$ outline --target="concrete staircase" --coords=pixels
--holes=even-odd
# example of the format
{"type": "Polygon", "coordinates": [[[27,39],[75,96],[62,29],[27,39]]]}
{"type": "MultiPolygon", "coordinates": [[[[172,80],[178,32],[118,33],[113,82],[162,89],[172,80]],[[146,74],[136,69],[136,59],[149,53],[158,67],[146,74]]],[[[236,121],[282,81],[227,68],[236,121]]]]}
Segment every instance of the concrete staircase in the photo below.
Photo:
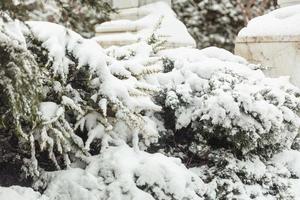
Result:
{"type": "Polygon", "coordinates": [[[160,35],[166,36],[166,46],[170,48],[186,46],[191,47],[195,47],[195,41],[189,34],[186,28],[176,17],[170,6],[171,4],[171,0],[158,1],[152,0],[113,0],[113,7],[117,9],[117,13],[111,16],[112,21],[100,24],[95,27],[96,35],[95,40],[104,48],[114,45],[120,46],[127,45],[146,39],[150,33],[154,31],[155,27],[162,17],[161,27],[158,31],[160,35]]]}

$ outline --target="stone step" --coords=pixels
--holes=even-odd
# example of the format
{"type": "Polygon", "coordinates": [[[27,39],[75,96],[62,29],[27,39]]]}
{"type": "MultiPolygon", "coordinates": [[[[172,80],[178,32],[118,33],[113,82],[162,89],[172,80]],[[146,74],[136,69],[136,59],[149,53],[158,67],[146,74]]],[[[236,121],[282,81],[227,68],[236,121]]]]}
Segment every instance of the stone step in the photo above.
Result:
{"type": "MultiPolygon", "coordinates": [[[[113,33],[97,33],[93,40],[97,41],[103,48],[106,48],[112,46],[121,46],[133,44],[139,41],[140,39],[139,35],[137,33],[131,32],[117,32],[113,33]]],[[[194,47],[195,45],[191,43],[187,43],[186,41],[177,41],[169,40],[167,39],[165,44],[164,45],[165,48],[169,48],[188,47],[194,47]]]]}
{"type": "Polygon", "coordinates": [[[138,8],[129,8],[127,9],[123,9],[117,10],[117,13],[111,15],[111,20],[120,20],[125,19],[132,20],[136,20],[145,16],[150,13],[146,12],[144,11],[146,10],[142,10],[138,8]]]}
{"type": "Polygon", "coordinates": [[[93,40],[97,41],[102,47],[107,48],[107,47],[115,45],[116,46],[122,46],[132,44],[137,42],[138,40],[138,39],[137,35],[129,32],[117,32],[113,33],[97,33],[93,40]]]}
{"type": "MultiPolygon", "coordinates": [[[[135,43],[139,41],[147,41],[155,29],[157,35],[161,37],[162,41],[165,40],[163,46],[167,48],[188,47],[196,47],[194,39],[190,36],[186,28],[183,23],[178,20],[168,4],[161,2],[156,2],[158,3],[151,4],[137,8],[128,8],[119,10],[119,13],[112,18],[112,21],[103,23],[95,27],[96,31],[96,37],[94,38],[102,47],[106,48],[110,46],[115,45],[121,46],[135,43]],[[161,27],[156,28],[159,22],[161,27]]],[[[170,1],[164,0],[168,3],[170,1]]]]}
{"type": "Polygon", "coordinates": [[[112,15],[111,18],[112,21],[106,22],[103,23],[95,26],[95,31],[98,33],[120,32],[136,32],[139,28],[132,22],[146,16],[150,13],[145,10],[137,8],[128,8],[130,9],[125,9],[119,10],[117,14],[112,15]]]}
{"type": "Polygon", "coordinates": [[[118,20],[116,21],[112,21],[103,23],[95,26],[95,29],[96,33],[107,33],[124,32],[135,32],[137,31],[137,27],[136,24],[129,20],[118,20]]]}

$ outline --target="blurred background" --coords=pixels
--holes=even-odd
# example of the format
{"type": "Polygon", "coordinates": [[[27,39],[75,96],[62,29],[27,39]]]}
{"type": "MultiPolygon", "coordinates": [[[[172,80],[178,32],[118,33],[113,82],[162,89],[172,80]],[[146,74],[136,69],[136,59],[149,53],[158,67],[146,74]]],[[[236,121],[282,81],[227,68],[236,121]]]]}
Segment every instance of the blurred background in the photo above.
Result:
{"type": "MultiPolygon", "coordinates": [[[[247,25],[248,21],[253,18],[266,13],[276,8],[277,4],[276,0],[173,0],[172,5],[173,9],[177,14],[179,18],[187,27],[190,33],[196,41],[198,49],[210,46],[217,46],[233,52],[235,38],[240,29],[247,25]]],[[[67,27],[72,29],[79,33],[85,37],[93,37],[95,33],[94,26],[108,20],[111,13],[117,12],[110,7],[110,0],[0,0],[0,9],[9,12],[12,17],[22,20],[40,20],[53,22],[62,24],[67,27]]]]}
{"type": "Polygon", "coordinates": [[[253,18],[264,14],[276,8],[277,4],[277,0],[172,0],[173,9],[177,14],[180,19],[187,27],[191,35],[193,36],[197,43],[197,48],[202,48],[210,46],[215,46],[227,49],[228,50],[233,51],[235,38],[240,29],[247,25],[248,21],[253,18]]]}

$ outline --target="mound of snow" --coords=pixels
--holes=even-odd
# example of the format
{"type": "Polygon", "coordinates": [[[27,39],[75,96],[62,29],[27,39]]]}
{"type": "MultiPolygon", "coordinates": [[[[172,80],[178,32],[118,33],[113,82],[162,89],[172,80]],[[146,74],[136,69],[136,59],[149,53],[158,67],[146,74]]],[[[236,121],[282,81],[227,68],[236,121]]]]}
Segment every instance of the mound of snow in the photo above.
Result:
{"type": "Polygon", "coordinates": [[[242,29],[238,35],[240,37],[263,36],[289,36],[300,35],[300,5],[296,5],[294,6],[290,6],[278,9],[269,13],[269,14],[252,19],[249,23],[246,28],[242,29]]]}
{"type": "Polygon", "coordinates": [[[12,186],[10,187],[0,187],[0,199],[3,200],[47,200],[47,197],[42,197],[41,199],[41,195],[37,192],[33,191],[33,189],[31,188],[22,187],[18,186],[12,186]]]}
{"type": "Polygon", "coordinates": [[[59,110],[59,106],[56,103],[52,102],[43,102],[39,104],[41,105],[40,106],[39,108],[41,116],[42,119],[46,121],[48,121],[54,118],[55,117],[57,117],[57,111],[59,110]]]}
{"type": "Polygon", "coordinates": [[[179,159],[165,157],[161,154],[151,154],[140,151],[136,152],[131,148],[126,145],[118,147],[111,147],[105,150],[101,155],[88,158],[88,164],[85,169],[75,168],[69,170],[56,172],[50,175],[52,177],[49,185],[44,194],[51,199],[60,200],[80,200],[84,199],[95,200],[99,199],[146,200],[160,200],[183,199],[200,200],[202,195],[205,191],[204,183],[194,174],[185,168],[179,159]]]}
{"type": "Polygon", "coordinates": [[[280,164],[286,167],[291,171],[298,177],[300,177],[300,152],[295,150],[287,150],[278,154],[273,157],[273,161],[278,164],[280,164]]]}

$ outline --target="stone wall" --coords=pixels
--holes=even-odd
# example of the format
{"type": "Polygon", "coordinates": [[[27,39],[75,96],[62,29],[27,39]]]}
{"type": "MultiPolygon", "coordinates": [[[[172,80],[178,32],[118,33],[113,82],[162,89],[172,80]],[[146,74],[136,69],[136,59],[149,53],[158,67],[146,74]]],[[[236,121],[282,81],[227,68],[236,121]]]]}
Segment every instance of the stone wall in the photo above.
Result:
{"type": "Polygon", "coordinates": [[[264,69],[263,70],[265,74],[271,77],[289,76],[292,83],[299,87],[300,87],[300,36],[272,36],[268,37],[250,37],[238,38],[236,41],[235,53],[245,58],[249,61],[253,63],[261,64],[264,69]]]}

